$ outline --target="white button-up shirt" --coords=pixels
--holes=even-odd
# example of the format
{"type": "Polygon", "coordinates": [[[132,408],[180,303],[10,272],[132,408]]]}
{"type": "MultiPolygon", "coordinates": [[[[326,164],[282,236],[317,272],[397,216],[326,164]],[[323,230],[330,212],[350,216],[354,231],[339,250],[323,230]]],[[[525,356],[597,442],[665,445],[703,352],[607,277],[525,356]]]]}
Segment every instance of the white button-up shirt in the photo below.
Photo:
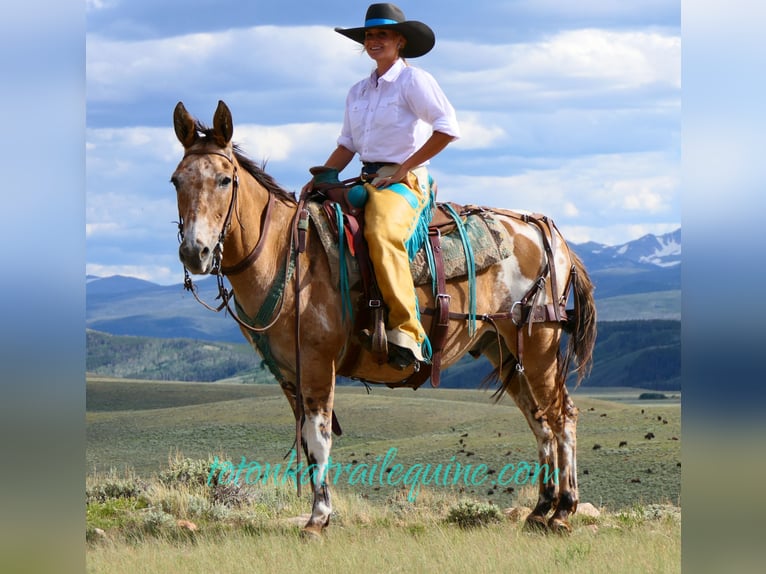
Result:
{"type": "Polygon", "coordinates": [[[354,85],[347,96],[343,127],[337,143],[358,154],[363,162],[383,162],[402,163],[423,145],[435,130],[457,139],[460,135],[455,111],[436,81],[427,71],[406,65],[400,58],[384,75],[376,79],[375,71],[368,77],[354,85]]]}

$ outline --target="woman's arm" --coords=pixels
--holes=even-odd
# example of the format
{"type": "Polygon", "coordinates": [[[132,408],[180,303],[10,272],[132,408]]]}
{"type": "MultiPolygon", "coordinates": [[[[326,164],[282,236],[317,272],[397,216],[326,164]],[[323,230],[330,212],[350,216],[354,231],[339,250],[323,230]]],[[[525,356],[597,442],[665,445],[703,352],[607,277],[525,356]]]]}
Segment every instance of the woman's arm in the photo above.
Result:
{"type": "Polygon", "coordinates": [[[434,131],[428,140],[415,152],[406,160],[401,164],[399,169],[389,177],[383,178],[377,183],[377,187],[384,187],[402,181],[406,178],[409,171],[416,168],[431,159],[444,149],[448,144],[456,138],[442,132],[434,131]]]}
{"type": "MultiPolygon", "coordinates": [[[[355,155],[356,153],[341,145],[338,145],[325,162],[324,166],[336,169],[340,172],[349,164],[355,155]]],[[[314,180],[312,179],[305,184],[301,190],[301,194],[305,195],[313,189],[314,180]]]]}
{"type": "Polygon", "coordinates": [[[355,155],[356,153],[339,144],[326,161],[324,166],[336,169],[340,172],[349,164],[355,155]]]}

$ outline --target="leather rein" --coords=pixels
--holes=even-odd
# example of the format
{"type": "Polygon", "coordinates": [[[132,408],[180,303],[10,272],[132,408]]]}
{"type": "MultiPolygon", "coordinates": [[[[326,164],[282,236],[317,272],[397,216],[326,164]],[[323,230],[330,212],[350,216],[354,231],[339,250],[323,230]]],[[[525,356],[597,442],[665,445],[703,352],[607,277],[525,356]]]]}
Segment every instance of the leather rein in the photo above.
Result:
{"type": "MultiPolygon", "coordinates": [[[[219,312],[225,308],[240,326],[255,333],[264,333],[276,324],[282,313],[285,301],[284,290],[279,298],[279,305],[268,323],[261,327],[257,327],[242,320],[237,312],[232,310],[229,304],[234,290],[227,290],[223,281],[224,275],[233,275],[243,271],[253,264],[263,251],[264,241],[269,229],[274,198],[274,194],[269,192],[267,204],[261,216],[261,233],[254,247],[246,257],[233,266],[223,266],[222,262],[224,241],[231,225],[231,219],[237,204],[239,182],[237,165],[232,158],[222,152],[212,151],[187,151],[184,158],[190,155],[218,155],[225,158],[233,166],[232,193],[226,217],[222,225],[213,254],[213,265],[211,271],[217,277],[218,295],[215,300],[221,299],[220,305],[213,307],[202,300],[199,296],[187,268],[184,265],[184,288],[192,293],[195,299],[206,308],[212,311],[219,312]]],[[[300,319],[299,309],[300,279],[299,255],[305,250],[305,235],[308,228],[308,211],[303,207],[306,200],[302,198],[291,223],[292,232],[285,264],[284,279],[287,283],[288,271],[293,253],[295,253],[295,287],[296,309],[295,327],[296,347],[296,382],[293,390],[295,398],[295,430],[296,464],[300,469],[302,456],[302,420],[304,415],[301,386],[300,319]],[[295,248],[296,240],[298,244],[297,252],[295,248]]],[[[179,216],[178,231],[179,240],[183,241],[183,219],[179,216]]],[[[302,493],[301,481],[297,479],[296,484],[298,497],[302,493]]]]}

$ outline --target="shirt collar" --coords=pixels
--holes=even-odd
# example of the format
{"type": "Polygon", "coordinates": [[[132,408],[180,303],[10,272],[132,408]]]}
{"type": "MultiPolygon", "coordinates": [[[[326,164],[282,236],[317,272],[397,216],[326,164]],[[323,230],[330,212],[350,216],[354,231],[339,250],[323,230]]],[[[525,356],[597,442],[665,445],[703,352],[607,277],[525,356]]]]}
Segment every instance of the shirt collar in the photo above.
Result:
{"type": "Polygon", "coordinates": [[[404,61],[400,58],[398,58],[391,67],[384,75],[379,78],[376,78],[376,72],[374,68],[372,71],[370,77],[370,81],[374,86],[378,81],[392,82],[396,80],[402,71],[405,67],[404,61]]]}

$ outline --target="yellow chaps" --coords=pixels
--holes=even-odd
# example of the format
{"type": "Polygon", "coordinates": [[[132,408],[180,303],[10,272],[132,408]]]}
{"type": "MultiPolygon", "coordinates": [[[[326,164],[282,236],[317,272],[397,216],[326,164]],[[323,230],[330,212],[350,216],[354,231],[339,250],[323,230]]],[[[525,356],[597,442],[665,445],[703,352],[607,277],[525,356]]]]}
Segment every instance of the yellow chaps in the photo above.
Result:
{"type": "MultiPolygon", "coordinates": [[[[377,178],[365,186],[369,196],[365,205],[365,237],[379,289],[388,308],[387,337],[389,342],[412,351],[418,361],[430,361],[430,351],[424,356],[423,345],[427,337],[419,320],[418,301],[414,289],[406,243],[414,233],[422,212],[429,205],[430,191],[428,171],[424,166],[409,172],[407,180],[378,190],[375,186],[377,178]]],[[[384,166],[378,172],[378,177],[385,177],[395,172],[398,166],[384,166]]]]}

